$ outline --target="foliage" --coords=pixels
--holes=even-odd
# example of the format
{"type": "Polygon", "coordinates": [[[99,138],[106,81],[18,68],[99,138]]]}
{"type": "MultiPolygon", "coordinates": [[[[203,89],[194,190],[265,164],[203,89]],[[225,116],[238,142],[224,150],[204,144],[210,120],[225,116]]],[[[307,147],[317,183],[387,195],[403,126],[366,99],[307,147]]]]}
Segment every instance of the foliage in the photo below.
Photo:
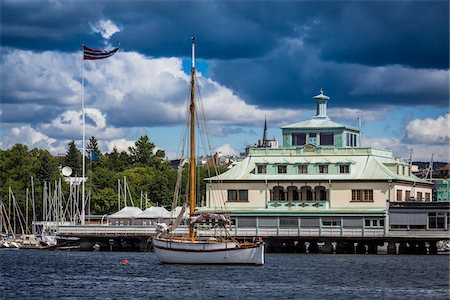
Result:
{"type": "MultiPolygon", "coordinates": [[[[95,137],[91,137],[88,148],[98,149],[99,161],[86,161],[86,189],[91,191],[91,213],[99,215],[110,214],[117,211],[118,203],[117,186],[119,181],[126,177],[129,190],[135,206],[139,206],[141,192],[148,195],[149,201],[154,205],[158,204],[171,208],[177,175],[177,171],[169,166],[169,162],[164,160],[165,154],[163,150],[156,150],[155,146],[147,136],[142,136],[136,141],[134,146],[129,148],[129,153],[124,151],[120,152],[115,148],[109,153],[102,154],[98,148],[98,143],[95,137]]],[[[81,152],[75,147],[75,141],[70,141],[66,156],[58,157],[54,156],[46,150],[38,149],[29,150],[25,145],[17,144],[7,150],[0,150],[0,199],[7,207],[8,201],[8,191],[10,186],[25,216],[26,189],[31,196],[31,177],[33,177],[35,193],[37,219],[42,220],[42,199],[44,182],[50,183],[53,188],[58,180],[62,180],[63,192],[67,200],[69,187],[60,173],[60,166],[70,166],[73,170],[73,175],[81,176],[81,152]]],[[[205,195],[205,185],[203,178],[210,176],[206,167],[199,167],[197,182],[201,183],[200,188],[200,195],[205,195]]],[[[186,186],[183,182],[180,203],[184,200],[186,186]]],[[[187,179],[188,163],[183,168],[183,179],[187,179]]],[[[29,201],[29,215],[31,216],[31,206],[29,201]]],[[[132,204],[128,200],[128,205],[132,204]]]]}
{"type": "Polygon", "coordinates": [[[135,147],[129,147],[130,157],[132,161],[135,165],[147,166],[152,167],[160,167],[163,160],[165,156],[165,152],[160,149],[156,151],[154,143],[150,142],[150,141],[147,135],[140,137],[135,143],[135,147]]]}
{"type": "Polygon", "coordinates": [[[64,161],[64,165],[72,168],[73,174],[72,176],[81,176],[82,170],[81,171],[82,163],[82,157],[81,153],[77,148],[74,141],[72,141],[68,144],[68,148],[64,161]]]}

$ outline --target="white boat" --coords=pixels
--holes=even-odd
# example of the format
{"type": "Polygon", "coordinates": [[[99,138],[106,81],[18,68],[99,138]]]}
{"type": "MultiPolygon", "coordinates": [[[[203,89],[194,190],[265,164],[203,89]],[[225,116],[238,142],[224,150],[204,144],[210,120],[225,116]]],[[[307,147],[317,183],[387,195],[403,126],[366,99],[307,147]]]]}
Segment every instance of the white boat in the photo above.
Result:
{"type": "MultiPolygon", "coordinates": [[[[208,213],[198,214],[195,210],[195,193],[196,189],[195,184],[195,168],[196,164],[195,157],[195,117],[196,113],[195,106],[195,38],[192,38],[192,52],[191,85],[189,112],[190,153],[189,164],[189,236],[176,236],[171,233],[180,223],[185,209],[187,205],[184,206],[176,220],[171,226],[159,226],[158,228],[160,233],[153,239],[153,246],[156,254],[162,263],[187,264],[237,264],[260,265],[264,265],[264,242],[240,242],[226,234],[223,236],[209,237],[200,235],[201,228],[211,226],[223,228],[220,232],[227,233],[226,226],[231,224],[228,218],[219,213],[208,213]]],[[[179,168],[179,174],[181,174],[182,163],[179,168]]],[[[179,186],[180,176],[178,176],[177,186],[179,186]]]]}

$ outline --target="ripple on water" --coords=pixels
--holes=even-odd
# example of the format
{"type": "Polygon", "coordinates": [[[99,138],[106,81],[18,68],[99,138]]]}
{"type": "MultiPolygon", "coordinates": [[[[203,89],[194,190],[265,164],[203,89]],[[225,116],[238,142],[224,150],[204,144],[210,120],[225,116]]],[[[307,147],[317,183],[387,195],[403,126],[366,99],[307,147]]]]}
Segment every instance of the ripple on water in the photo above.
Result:
{"type": "Polygon", "coordinates": [[[334,298],[339,299],[355,298],[360,299],[372,298],[449,299],[449,268],[447,256],[404,256],[344,255],[267,254],[266,265],[260,267],[242,266],[206,266],[164,265],[159,263],[154,253],[84,252],[30,251],[1,251],[0,256],[2,264],[1,280],[3,288],[1,298],[78,298],[99,297],[107,299],[142,298],[166,298],[179,299],[188,297],[198,299],[225,298],[230,299],[297,299],[301,298],[312,299],[334,298]],[[122,259],[126,259],[130,262],[125,265],[121,264],[122,259]]]}

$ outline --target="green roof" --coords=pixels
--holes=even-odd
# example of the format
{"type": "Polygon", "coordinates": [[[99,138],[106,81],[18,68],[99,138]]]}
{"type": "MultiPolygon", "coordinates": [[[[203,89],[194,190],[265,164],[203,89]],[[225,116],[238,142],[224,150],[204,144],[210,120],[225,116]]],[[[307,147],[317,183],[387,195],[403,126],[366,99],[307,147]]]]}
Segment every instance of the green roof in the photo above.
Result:
{"type": "Polygon", "coordinates": [[[395,163],[404,164],[400,162],[396,162],[394,158],[390,157],[374,155],[368,148],[365,155],[360,152],[357,154],[332,154],[334,151],[326,151],[327,154],[305,153],[294,155],[289,155],[288,152],[280,152],[273,148],[273,152],[279,155],[270,155],[271,149],[265,150],[268,155],[250,155],[226,172],[214,177],[209,180],[228,181],[232,181],[241,180],[246,181],[307,180],[356,180],[381,180],[385,181],[392,180],[431,184],[427,181],[420,179],[413,175],[410,176],[397,174],[388,169],[384,164],[395,163]],[[351,165],[350,174],[256,174],[255,169],[257,164],[341,164],[346,163],[351,165]],[[281,155],[285,153],[288,155],[281,155]]]}
{"type": "Polygon", "coordinates": [[[281,127],[282,129],[307,128],[327,129],[330,128],[344,128],[359,132],[359,129],[351,126],[349,126],[332,121],[328,118],[314,118],[312,119],[295,123],[281,127]]]}

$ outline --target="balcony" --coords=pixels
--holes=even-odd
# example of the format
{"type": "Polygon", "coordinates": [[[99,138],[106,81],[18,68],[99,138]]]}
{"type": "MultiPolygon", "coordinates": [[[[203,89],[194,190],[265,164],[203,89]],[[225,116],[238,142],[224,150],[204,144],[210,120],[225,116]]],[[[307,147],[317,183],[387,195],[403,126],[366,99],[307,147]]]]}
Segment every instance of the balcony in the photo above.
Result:
{"type": "Polygon", "coordinates": [[[325,200],[321,200],[313,201],[315,200],[312,200],[308,201],[269,201],[268,203],[268,207],[266,208],[283,209],[291,209],[295,210],[304,209],[328,209],[330,208],[329,201],[325,200]]]}

